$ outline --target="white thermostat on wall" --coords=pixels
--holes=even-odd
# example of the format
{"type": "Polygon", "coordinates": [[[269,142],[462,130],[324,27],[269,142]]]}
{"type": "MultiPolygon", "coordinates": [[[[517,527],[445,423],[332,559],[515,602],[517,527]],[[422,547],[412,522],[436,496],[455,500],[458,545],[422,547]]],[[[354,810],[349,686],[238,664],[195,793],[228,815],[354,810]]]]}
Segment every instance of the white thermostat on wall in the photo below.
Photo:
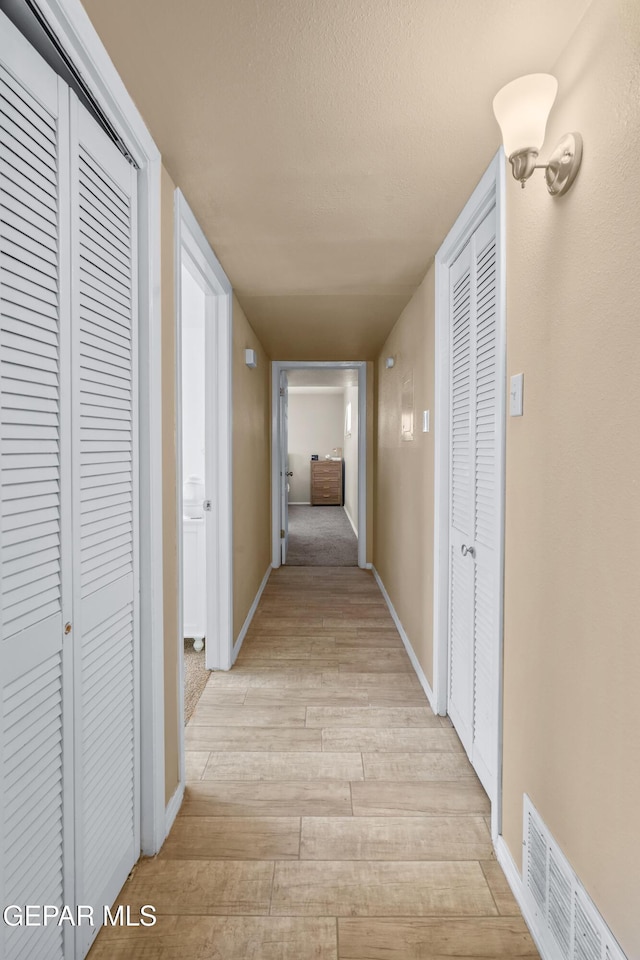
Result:
{"type": "Polygon", "coordinates": [[[246,365],[250,368],[257,368],[257,354],[256,350],[252,349],[245,349],[245,361],[246,365]]]}

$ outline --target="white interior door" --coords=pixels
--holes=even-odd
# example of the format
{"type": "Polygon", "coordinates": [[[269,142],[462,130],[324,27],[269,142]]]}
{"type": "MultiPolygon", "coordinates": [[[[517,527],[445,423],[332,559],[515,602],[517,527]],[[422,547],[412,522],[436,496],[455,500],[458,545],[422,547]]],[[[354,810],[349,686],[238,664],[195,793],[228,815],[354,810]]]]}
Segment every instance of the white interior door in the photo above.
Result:
{"type": "Polygon", "coordinates": [[[450,462],[449,677],[449,712],[463,744],[490,798],[495,799],[498,755],[498,672],[499,626],[496,614],[500,598],[499,565],[499,430],[497,402],[496,212],[494,208],[484,219],[450,269],[451,398],[450,462]]]}
{"type": "MultiPolygon", "coordinates": [[[[136,172],[71,92],[71,172],[73,293],[72,323],[73,549],[74,608],[76,901],[93,906],[97,915],[116,897],[139,853],[138,720],[137,436],[136,331],[136,172]]],[[[87,925],[78,928],[77,957],[83,957],[95,931],[87,925]]]]}
{"type": "Polygon", "coordinates": [[[449,651],[449,694],[448,711],[467,753],[471,756],[473,731],[473,598],[475,586],[475,565],[467,550],[473,547],[473,493],[471,481],[473,470],[472,420],[471,415],[474,399],[472,352],[473,341],[472,244],[468,243],[450,269],[451,388],[450,469],[450,525],[449,546],[450,568],[449,651]]]}
{"type": "MultiPolygon", "coordinates": [[[[105,904],[112,904],[139,852],[137,486],[135,172],[69,90],[0,13],[0,399],[0,439],[2,607],[0,654],[1,743],[0,816],[0,898],[3,904],[92,905],[98,922],[105,904]]],[[[8,960],[67,960],[84,956],[99,925],[0,926],[0,955],[8,960]]]]}
{"type": "MultiPolygon", "coordinates": [[[[69,431],[63,427],[69,416],[69,299],[68,220],[61,213],[69,199],[62,154],[69,138],[67,89],[6,18],[0,13],[0,397],[0,434],[2,615],[0,650],[0,713],[2,728],[0,787],[0,903],[5,904],[73,904],[72,817],[72,682],[71,638],[64,625],[71,620],[69,431]]],[[[74,934],[59,927],[12,927],[0,922],[0,955],[10,960],[21,957],[71,958],[74,934]]]]}
{"type": "Polygon", "coordinates": [[[288,461],[288,374],[283,369],[280,373],[279,410],[280,464],[281,546],[281,563],[286,564],[288,545],[288,474],[289,470],[288,461]]]}

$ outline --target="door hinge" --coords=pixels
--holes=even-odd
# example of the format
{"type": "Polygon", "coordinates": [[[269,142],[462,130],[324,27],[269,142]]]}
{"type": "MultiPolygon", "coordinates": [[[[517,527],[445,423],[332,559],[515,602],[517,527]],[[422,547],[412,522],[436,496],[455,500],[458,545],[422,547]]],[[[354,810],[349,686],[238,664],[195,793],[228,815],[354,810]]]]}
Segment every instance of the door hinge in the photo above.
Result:
{"type": "Polygon", "coordinates": [[[284,539],[285,535],[285,530],[283,529],[280,530],[280,535],[281,539],[284,539]]]}
{"type": "Polygon", "coordinates": [[[284,397],[285,395],[285,389],[284,387],[280,387],[280,397],[284,397]]]}

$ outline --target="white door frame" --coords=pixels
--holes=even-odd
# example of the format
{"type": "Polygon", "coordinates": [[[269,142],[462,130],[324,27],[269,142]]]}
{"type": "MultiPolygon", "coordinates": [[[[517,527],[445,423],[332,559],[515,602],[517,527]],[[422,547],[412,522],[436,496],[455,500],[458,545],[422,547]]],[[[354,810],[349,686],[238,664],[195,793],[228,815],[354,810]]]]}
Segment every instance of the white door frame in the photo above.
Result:
{"type": "Polygon", "coordinates": [[[496,749],[496,782],[492,807],[492,835],[495,839],[501,831],[502,783],[502,680],[503,646],[505,446],[506,388],[506,277],[505,254],[505,159],[502,147],[489,166],[436,255],[435,299],[436,305],[435,346],[435,390],[437,419],[435,444],[434,529],[434,698],[437,712],[442,715],[447,713],[448,669],[449,560],[449,511],[450,363],[449,332],[450,302],[449,268],[491,208],[495,205],[497,224],[496,247],[497,329],[496,413],[498,429],[499,480],[497,493],[499,590],[495,622],[498,626],[495,686],[498,721],[496,749]]]}
{"type": "Polygon", "coordinates": [[[279,394],[280,374],[281,370],[318,369],[353,369],[358,370],[358,567],[366,568],[367,545],[366,541],[367,523],[367,465],[366,461],[367,427],[367,361],[272,361],[272,448],[271,467],[272,519],[272,568],[281,567],[280,524],[280,475],[279,418],[279,394]]]}
{"type": "Polygon", "coordinates": [[[212,434],[205,441],[206,498],[212,500],[212,510],[204,519],[214,527],[207,534],[206,580],[207,590],[207,635],[205,649],[206,669],[230,670],[233,651],[232,594],[232,287],[181,191],[177,188],[175,195],[176,396],[177,561],[179,574],[178,605],[179,712],[178,719],[181,788],[185,781],[184,710],[184,659],[182,655],[184,611],[183,554],[182,383],[182,267],[185,262],[205,293],[205,321],[214,344],[215,370],[205,370],[205,402],[208,415],[206,422],[213,426],[212,434]]]}
{"type": "Polygon", "coordinates": [[[127,146],[138,167],[138,225],[139,387],[140,603],[140,660],[142,664],[140,694],[140,726],[141,846],[143,854],[152,855],[158,852],[165,838],[164,650],[163,603],[162,460],[161,375],[161,295],[160,200],[161,156],[132,100],[79,0],[37,0],[38,8],[99,105],[127,146]]]}

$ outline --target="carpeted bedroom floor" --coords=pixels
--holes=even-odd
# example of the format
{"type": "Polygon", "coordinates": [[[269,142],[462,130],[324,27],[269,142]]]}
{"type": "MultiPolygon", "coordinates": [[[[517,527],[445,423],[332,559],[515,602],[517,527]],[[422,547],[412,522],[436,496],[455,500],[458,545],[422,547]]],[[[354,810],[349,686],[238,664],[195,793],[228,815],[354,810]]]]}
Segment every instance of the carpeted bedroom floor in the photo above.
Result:
{"type": "Polygon", "coordinates": [[[289,544],[287,556],[287,565],[298,566],[358,566],[358,541],[342,506],[319,506],[291,505],[289,509],[289,544]]]}
{"type": "Polygon", "coordinates": [[[185,638],[184,643],[184,723],[187,724],[194,710],[210,676],[210,671],[205,668],[205,651],[196,652],[193,648],[193,641],[185,638]]]}

